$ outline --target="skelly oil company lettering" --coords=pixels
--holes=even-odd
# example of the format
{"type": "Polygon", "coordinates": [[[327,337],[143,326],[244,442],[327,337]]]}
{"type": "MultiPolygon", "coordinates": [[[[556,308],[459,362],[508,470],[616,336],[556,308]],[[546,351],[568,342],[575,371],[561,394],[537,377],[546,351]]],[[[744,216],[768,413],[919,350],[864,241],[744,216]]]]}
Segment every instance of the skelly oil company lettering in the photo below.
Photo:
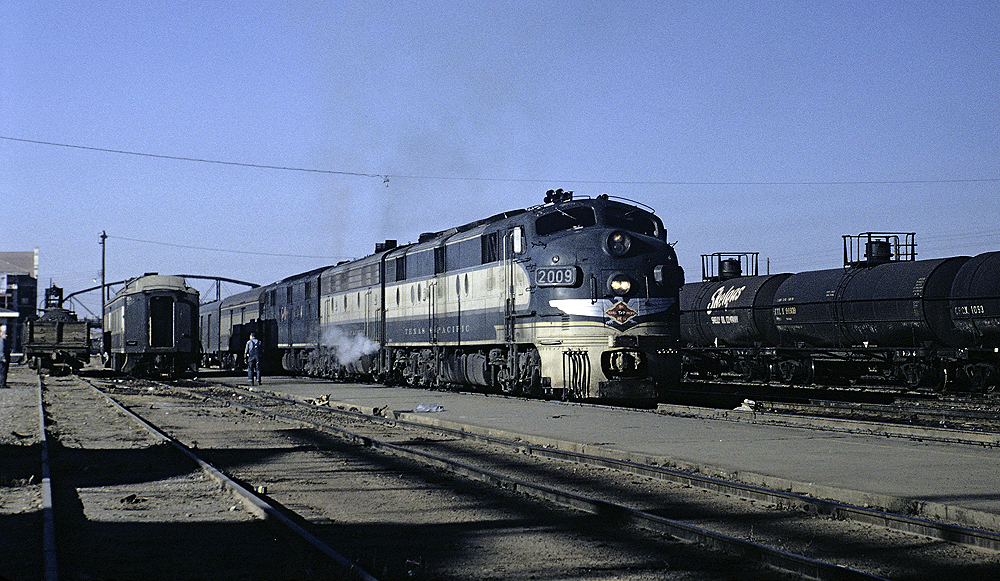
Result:
{"type": "Polygon", "coordinates": [[[739,317],[737,314],[721,315],[712,315],[714,310],[727,309],[732,301],[737,301],[746,287],[732,287],[727,290],[726,287],[721,287],[714,292],[712,296],[706,311],[709,316],[712,324],[734,324],[739,323],[739,317]]]}
{"type": "Polygon", "coordinates": [[[714,292],[707,308],[707,312],[710,316],[713,310],[728,308],[730,303],[739,299],[746,286],[737,287],[733,287],[727,290],[726,287],[721,287],[714,292]]]}

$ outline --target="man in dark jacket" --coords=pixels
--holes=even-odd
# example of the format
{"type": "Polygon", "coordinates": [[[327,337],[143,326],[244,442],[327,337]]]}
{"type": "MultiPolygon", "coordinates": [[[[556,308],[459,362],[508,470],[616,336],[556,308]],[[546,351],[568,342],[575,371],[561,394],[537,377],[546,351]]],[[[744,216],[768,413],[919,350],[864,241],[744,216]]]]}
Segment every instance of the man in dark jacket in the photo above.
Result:
{"type": "Polygon", "coordinates": [[[0,388],[8,388],[7,380],[10,363],[11,345],[12,341],[8,338],[6,325],[0,325],[0,388]]]}
{"type": "Polygon", "coordinates": [[[255,333],[251,333],[245,349],[245,359],[247,363],[248,378],[251,386],[254,385],[255,376],[257,384],[260,384],[261,379],[260,361],[261,341],[257,339],[255,333]]]}

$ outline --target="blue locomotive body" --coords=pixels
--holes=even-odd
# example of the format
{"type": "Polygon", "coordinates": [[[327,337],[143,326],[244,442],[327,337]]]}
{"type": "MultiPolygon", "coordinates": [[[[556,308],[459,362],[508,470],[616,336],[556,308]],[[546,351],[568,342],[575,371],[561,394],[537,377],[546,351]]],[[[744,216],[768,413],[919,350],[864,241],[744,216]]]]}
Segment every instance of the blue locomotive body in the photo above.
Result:
{"type": "Polygon", "coordinates": [[[645,209],[606,197],[573,200],[569,192],[555,191],[543,206],[508,212],[456,228],[422,235],[417,243],[400,246],[389,240],[368,257],[291,277],[262,288],[259,311],[262,322],[273,327],[273,335],[264,338],[279,354],[287,371],[330,377],[370,376],[381,382],[428,386],[459,385],[503,392],[586,400],[655,400],[662,390],[674,388],[679,380],[678,292],[684,277],[660,219],[645,209]]]}

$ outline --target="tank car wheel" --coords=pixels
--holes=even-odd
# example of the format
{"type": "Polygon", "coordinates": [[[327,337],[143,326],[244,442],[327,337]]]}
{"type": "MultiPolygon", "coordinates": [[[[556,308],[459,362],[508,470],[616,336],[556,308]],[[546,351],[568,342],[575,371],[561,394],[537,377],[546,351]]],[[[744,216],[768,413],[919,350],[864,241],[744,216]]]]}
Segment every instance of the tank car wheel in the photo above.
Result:
{"type": "Polygon", "coordinates": [[[788,385],[799,384],[808,384],[811,380],[811,366],[809,362],[794,360],[785,360],[777,363],[778,378],[781,382],[788,385]]]}
{"type": "Polygon", "coordinates": [[[943,371],[923,362],[912,362],[907,363],[902,366],[903,379],[909,389],[917,389],[921,387],[929,388],[937,392],[944,391],[946,384],[946,375],[943,371]]]}
{"type": "Polygon", "coordinates": [[[964,369],[966,377],[968,378],[971,391],[978,393],[991,393],[996,390],[999,377],[995,367],[986,363],[968,364],[964,369]]]}
{"type": "Polygon", "coordinates": [[[739,375],[742,380],[747,382],[757,380],[767,381],[770,375],[768,366],[762,364],[754,358],[745,358],[735,361],[734,369],[739,375]]]}

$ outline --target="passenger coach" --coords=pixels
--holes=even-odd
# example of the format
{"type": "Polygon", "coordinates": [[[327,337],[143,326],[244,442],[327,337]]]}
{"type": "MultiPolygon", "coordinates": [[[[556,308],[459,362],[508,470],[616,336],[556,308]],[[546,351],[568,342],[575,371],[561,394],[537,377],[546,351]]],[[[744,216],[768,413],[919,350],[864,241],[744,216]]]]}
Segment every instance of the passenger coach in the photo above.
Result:
{"type": "Polygon", "coordinates": [[[200,355],[198,336],[199,292],[186,284],[185,278],[177,276],[166,276],[153,273],[128,281],[122,290],[104,306],[104,349],[107,366],[118,372],[147,377],[162,376],[173,378],[187,372],[197,372],[200,355]]]}

